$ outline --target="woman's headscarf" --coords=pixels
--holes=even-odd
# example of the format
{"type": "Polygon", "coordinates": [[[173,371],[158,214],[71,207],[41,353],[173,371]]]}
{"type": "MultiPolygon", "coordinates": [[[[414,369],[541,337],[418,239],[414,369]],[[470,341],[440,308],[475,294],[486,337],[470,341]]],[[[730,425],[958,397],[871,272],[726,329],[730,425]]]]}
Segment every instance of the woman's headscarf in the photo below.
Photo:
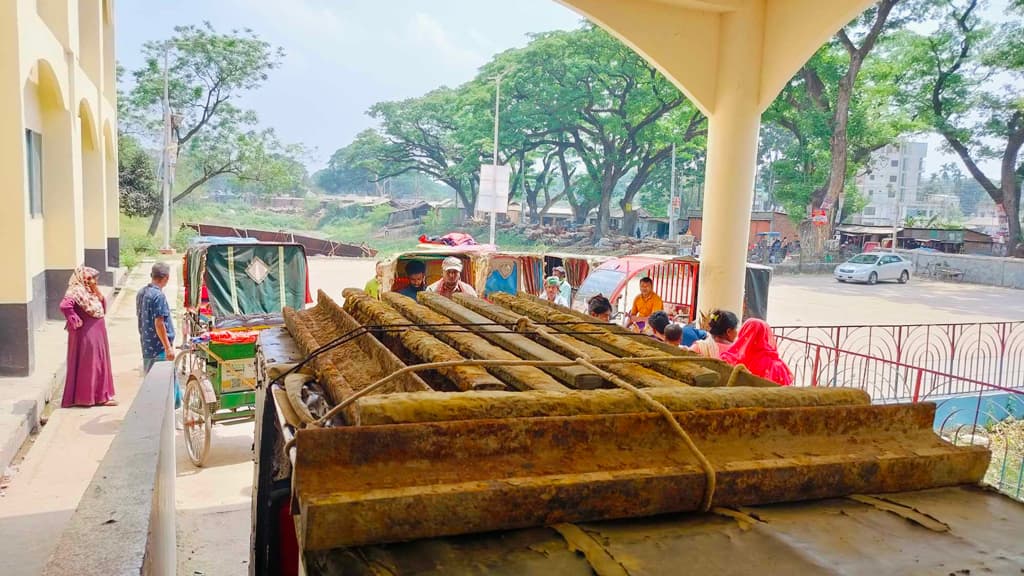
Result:
{"type": "Polygon", "coordinates": [[[733,365],[742,364],[753,374],[772,381],[785,387],[793,383],[792,373],[781,359],[775,346],[775,340],[767,323],[758,319],[749,319],[741,326],[736,340],[729,349],[721,354],[721,359],[733,365]]]}
{"type": "Polygon", "coordinates": [[[102,318],[105,313],[102,300],[91,291],[86,284],[86,280],[90,278],[94,278],[98,276],[98,271],[93,268],[85,266],[80,266],[76,268],[69,281],[68,289],[65,294],[65,298],[70,298],[89,315],[95,318],[102,318]]]}

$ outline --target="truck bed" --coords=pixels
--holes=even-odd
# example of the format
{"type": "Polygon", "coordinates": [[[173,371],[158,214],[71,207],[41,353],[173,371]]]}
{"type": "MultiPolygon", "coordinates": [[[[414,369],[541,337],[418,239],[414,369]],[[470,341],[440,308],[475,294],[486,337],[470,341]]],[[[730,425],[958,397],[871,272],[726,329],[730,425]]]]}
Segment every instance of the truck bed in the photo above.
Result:
{"type": "Polygon", "coordinates": [[[576,575],[585,576],[689,574],[741,575],[850,574],[1024,574],[1024,546],[1020,531],[1024,523],[1024,504],[982,487],[955,487],[920,491],[722,510],[709,514],[681,514],[631,520],[588,523],[421,540],[407,543],[305,553],[307,574],[387,574],[576,575]]]}

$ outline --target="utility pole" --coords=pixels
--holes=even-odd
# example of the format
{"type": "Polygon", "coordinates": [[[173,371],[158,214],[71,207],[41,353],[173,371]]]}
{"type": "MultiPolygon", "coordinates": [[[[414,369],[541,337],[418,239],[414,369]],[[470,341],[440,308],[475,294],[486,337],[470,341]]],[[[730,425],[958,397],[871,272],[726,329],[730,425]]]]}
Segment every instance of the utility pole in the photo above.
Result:
{"type": "Polygon", "coordinates": [[[164,124],[162,161],[163,165],[162,182],[164,239],[162,250],[169,252],[171,248],[171,236],[170,232],[171,220],[170,216],[171,204],[170,174],[171,122],[171,113],[169,99],[168,63],[170,43],[165,43],[163,57],[163,108],[164,124]]]}
{"type": "Polygon", "coordinates": [[[669,241],[674,243],[678,241],[676,206],[676,144],[672,143],[670,178],[670,197],[668,210],[669,222],[669,241]]]}
{"type": "Polygon", "coordinates": [[[507,71],[505,71],[495,76],[496,84],[495,103],[494,122],[493,155],[492,166],[493,164],[492,193],[490,215],[490,225],[489,244],[494,245],[496,241],[496,215],[497,193],[497,177],[498,155],[499,133],[499,114],[500,92],[500,86],[502,78],[507,71]]]}

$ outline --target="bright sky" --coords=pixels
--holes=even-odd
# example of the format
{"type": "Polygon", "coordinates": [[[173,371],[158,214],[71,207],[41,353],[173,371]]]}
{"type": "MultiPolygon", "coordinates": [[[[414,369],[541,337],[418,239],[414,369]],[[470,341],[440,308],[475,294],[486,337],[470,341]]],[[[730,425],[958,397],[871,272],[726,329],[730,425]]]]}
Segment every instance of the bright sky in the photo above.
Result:
{"type": "MultiPolygon", "coordinates": [[[[354,135],[374,123],[364,113],[375,102],[415,97],[441,85],[455,86],[472,78],[478,68],[498,52],[527,43],[529,33],[574,28],[582,21],[579,15],[551,0],[442,0],[127,0],[117,3],[117,47],[119,60],[129,71],[141,64],[140,46],[146,41],[170,37],[176,25],[209,21],[220,31],[250,27],[266,40],[287,51],[282,67],[272,73],[264,88],[246,98],[241,104],[257,111],[263,123],[276,129],[286,142],[300,142],[315,149],[311,169],[320,168],[336,149],[349,143],[354,135]]],[[[929,173],[955,157],[940,152],[940,137],[921,138],[930,144],[924,172],[929,173]]],[[[1001,12],[1006,0],[995,0],[988,11],[990,17],[1001,12]]]]}

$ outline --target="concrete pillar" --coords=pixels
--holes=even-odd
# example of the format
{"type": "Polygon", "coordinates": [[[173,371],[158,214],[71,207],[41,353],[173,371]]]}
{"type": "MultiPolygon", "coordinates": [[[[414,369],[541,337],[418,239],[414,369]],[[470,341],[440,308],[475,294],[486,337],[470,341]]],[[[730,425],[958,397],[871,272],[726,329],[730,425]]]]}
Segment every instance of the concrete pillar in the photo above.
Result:
{"type": "Polygon", "coordinates": [[[81,128],[82,168],[84,235],[84,264],[94,268],[101,273],[101,281],[105,280],[107,264],[107,222],[105,175],[106,169],[98,140],[98,132],[89,118],[83,104],[81,128]]]}
{"type": "Polygon", "coordinates": [[[81,155],[76,126],[77,122],[76,113],[70,110],[59,110],[51,107],[43,110],[43,204],[46,296],[46,316],[52,320],[59,320],[63,318],[58,305],[66,290],[68,281],[73,271],[84,260],[83,207],[81,176],[81,155]]]}
{"type": "Polygon", "coordinates": [[[104,165],[105,175],[104,182],[106,199],[105,203],[106,209],[106,244],[107,268],[120,268],[119,257],[119,185],[118,158],[116,137],[108,123],[104,130],[104,165]]]}
{"type": "Polygon", "coordinates": [[[721,38],[731,39],[720,44],[718,78],[715,101],[709,116],[709,125],[706,178],[707,186],[704,198],[700,273],[698,292],[698,310],[706,315],[718,307],[742,315],[747,244],[755,176],[757,143],[760,124],[759,90],[761,73],[764,0],[753,0],[746,9],[724,14],[721,18],[721,38]]]}
{"type": "Polygon", "coordinates": [[[0,228],[5,247],[0,251],[0,270],[3,274],[3,280],[0,284],[0,376],[24,376],[32,372],[34,355],[32,332],[34,325],[31,302],[31,276],[27,246],[28,202],[26,191],[26,161],[24,111],[24,80],[20,64],[20,55],[17,2],[0,3],[0,199],[4,208],[0,211],[0,228]]]}

